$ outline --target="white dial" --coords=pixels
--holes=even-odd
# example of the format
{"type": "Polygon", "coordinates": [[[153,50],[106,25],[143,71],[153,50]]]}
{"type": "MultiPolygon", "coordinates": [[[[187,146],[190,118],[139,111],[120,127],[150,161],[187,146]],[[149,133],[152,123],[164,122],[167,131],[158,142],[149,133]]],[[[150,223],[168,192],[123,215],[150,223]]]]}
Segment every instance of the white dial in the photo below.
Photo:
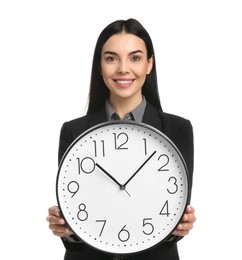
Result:
{"type": "Polygon", "coordinates": [[[115,121],[100,124],[90,129],[78,137],[71,145],[63,157],[59,167],[57,179],[57,200],[63,216],[75,234],[91,246],[104,251],[117,254],[122,254],[139,252],[150,248],[160,243],[170,235],[181,219],[189,199],[189,188],[187,168],[181,154],[172,142],[164,134],[146,124],[127,121],[115,121]]]}

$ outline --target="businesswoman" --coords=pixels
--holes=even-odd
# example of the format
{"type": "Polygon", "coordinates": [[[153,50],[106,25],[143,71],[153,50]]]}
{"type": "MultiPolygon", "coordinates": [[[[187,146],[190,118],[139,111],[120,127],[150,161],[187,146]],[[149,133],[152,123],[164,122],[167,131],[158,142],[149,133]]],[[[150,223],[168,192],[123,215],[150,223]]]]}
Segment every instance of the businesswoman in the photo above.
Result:
{"type": "MultiPolygon", "coordinates": [[[[148,33],[142,25],[136,19],[130,19],[126,20],[118,20],[108,25],[101,33],[97,41],[93,58],[89,97],[89,102],[87,114],[83,117],[72,120],[63,124],[60,135],[59,150],[59,162],[72,141],[89,128],[102,122],[119,119],[133,120],[151,125],[166,134],[176,145],[182,154],[188,167],[189,173],[190,183],[192,183],[193,168],[193,131],[190,121],[181,117],[163,112],[160,102],[158,90],[155,57],[152,41],[148,33]]],[[[50,206],[47,220],[54,235],[61,237],[66,249],[64,260],[76,260],[87,259],[94,260],[107,259],[168,260],[178,260],[179,256],[177,248],[177,242],[191,230],[196,219],[193,207],[189,205],[180,223],[174,231],[172,238],[158,246],[146,252],[129,256],[120,256],[112,255],[93,249],[83,242],[78,240],[68,227],[61,215],[58,206],[50,206]]]]}

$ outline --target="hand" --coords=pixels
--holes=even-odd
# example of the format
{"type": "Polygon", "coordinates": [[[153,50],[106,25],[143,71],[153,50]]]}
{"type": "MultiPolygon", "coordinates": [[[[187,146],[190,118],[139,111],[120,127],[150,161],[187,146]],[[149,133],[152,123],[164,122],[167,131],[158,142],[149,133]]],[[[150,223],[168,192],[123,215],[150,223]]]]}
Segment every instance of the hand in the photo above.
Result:
{"type": "Polygon", "coordinates": [[[65,220],[62,218],[61,217],[60,211],[58,207],[59,206],[53,206],[48,209],[48,212],[49,214],[46,219],[49,223],[49,228],[52,230],[53,234],[59,237],[67,237],[73,234],[73,233],[65,223],[65,220]]]}
{"type": "Polygon", "coordinates": [[[138,169],[137,171],[136,169],[136,171],[126,182],[123,186],[126,187],[126,186],[134,177],[143,167],[154,155],[156,152],[155,150],[146,160],[138,169]]]}
{"type": "Polygon", "coordinates": [[[196,220],[195,214],[195,210],[192,206],[188,205],[180,223],[179,224],[172,234],[176,236],[183,236],[188,235],[190,230],[193,228],[193,224],[196,220]]]}

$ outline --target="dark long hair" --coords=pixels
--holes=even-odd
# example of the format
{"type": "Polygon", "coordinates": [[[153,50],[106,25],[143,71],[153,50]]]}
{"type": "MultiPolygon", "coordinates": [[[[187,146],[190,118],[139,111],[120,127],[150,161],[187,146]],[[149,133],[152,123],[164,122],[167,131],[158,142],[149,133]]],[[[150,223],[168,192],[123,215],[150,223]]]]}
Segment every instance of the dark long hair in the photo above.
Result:
{"type": "Polygon", "coordinates": [[[124,32],[132,34],[142,39],[145,43],[147,50],[148,60],[153,56],[153,66],[151,71],[146,77],[145,83],[142,88],[142,93],[145,97],[147,101],[155,107],[161,109],[160,99],[158,91],[157,76],[156,70],[155,57],[152,40],[146,30],[137,20],[133,19],[126,20],[118,20],[108,25],[101,33],[97,41],[96,46],[94,52],[91,75],[90,87],[89,96],[89,103],[87,111],[87,115],[98,109],[105,104],[105,100],[109,97],[109,91],[104,82],[101,73],[101,57],[102,47],[111,36],[119,33],[124,32]]]}

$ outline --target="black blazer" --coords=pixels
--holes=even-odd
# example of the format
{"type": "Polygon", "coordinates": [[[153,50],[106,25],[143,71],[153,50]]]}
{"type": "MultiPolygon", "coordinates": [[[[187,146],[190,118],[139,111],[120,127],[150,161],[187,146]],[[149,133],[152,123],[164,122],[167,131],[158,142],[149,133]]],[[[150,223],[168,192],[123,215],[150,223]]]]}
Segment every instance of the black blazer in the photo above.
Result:
{"type": "MultiPolygon", "coordinates": [[[[194,150],[193,149],[193,130],[190,121],[178,116],[165,113],[155,108],[151,105],[148,102],[143,117],[143,122],[156,128],[161,131],[170,138],[180,151],[186,162],[188,168],[190,185],[192,185],[193,165],[194,150]]],[[[151,250],[138,254],[136,254],[122,258],[95,250],[82,242],[71,242],[64,238],[62,240],[65,246],[66,250],[65,260],[78,260],[82,259],[89,260],[107,260],[111,259],[146,260],[178,260],[179,258],[177,248],[177,241],[181,238],[176,237],[169,241],[165,242],[151,250]]],[[[94,113],[68,122],[64,123],[61,129],[59,147],[59,155],[58,153],[59,164],[62,157],[69,146],[80,134],[91,127],[108,120],[107,119],[105,108],[104,107],[94,113]]],[[[71,237],[75,240],[75,236],[71,237]]]]}

